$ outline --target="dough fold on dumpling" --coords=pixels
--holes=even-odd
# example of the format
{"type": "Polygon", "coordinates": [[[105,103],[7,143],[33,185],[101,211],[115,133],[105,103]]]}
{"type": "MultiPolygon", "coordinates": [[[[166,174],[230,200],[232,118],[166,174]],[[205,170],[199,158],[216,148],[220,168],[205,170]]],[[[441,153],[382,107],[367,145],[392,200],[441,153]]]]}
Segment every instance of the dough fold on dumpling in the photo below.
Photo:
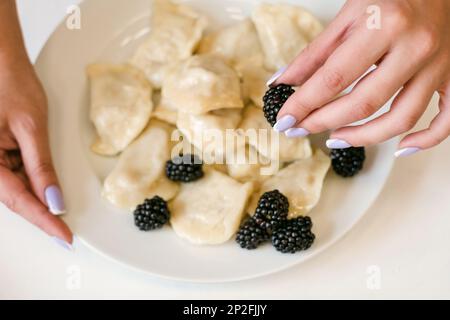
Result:
{"type": "Polygon", "coordinates": [[[272,177],[263,182],[258,193],[254,194],[250,203],[248,210],[249,214],[253,215],[257,206],[258,200],[263,193],[277,189],[289,199],[290,208],[289,209],[289,218],[294,218],[306,214],[316,206],[320,198],[324,179],[329,169],[331,162],[330,158],[320,150],[316,150],[313,157],[306,159],[297,161],[284,168],[272,177]]]}
{"type": "Polygon", "coordinates": [[[266,180],[278,172],[281,165],[279,162],[273,163],[268,159],[259,154],[255,148],[246,144],[236,145],[236,150],[234,158],[227,162],[228,175],[240,182],[252,182],[257,184],[266,180]]]}
{"type": "Polygon", "coordinates": [[[245,213],[245,207],[253,189],[252,184],[250,183],[241,184],[228,176],[214,170],[207,170],[203,178],[194,182],[182,185],[179,193],[170,204],[171,216],[170,222],[177,235],[195,244],[206,244],[211,245],[224,243],[230,239],[236,232],[245,213]]]}
{"type": "MultiPolygon", "coordinates": [[[[246,132],[251,132],[256,130],[259,135],[257,139],[251,138],[248,141],[249,145],[253,146],[259,153],[265,157],[273,160],[277,160],[281,162],[289,162],[310,157],[311,157],[312,153],[310,142],[307,138],[301,138],[291,139],[282,134],[275,132],[265,118],[262,109],[249,105],[244,110],[242,120],[238,128],[246,132]]],[[[252,137],[248,133],[247,136],[252,137]]]]}
{"type": "Polygon", "coordinates": [[[256,26],[265,56],[265,64],[268,69],[273,70],[279,69],[289,64],[316,36],[322,32],[323,26],[319,20],[308,11],[301,7],[292,5],[282,4],[262,4],[253,12],[252,19],[256,26]]]}
{"type": "Polygon", "coordinates": [[[168,67],[173,63],[188,58],[192,54],[201,39],[203,31],[206,27],[207,23],[206,19],[187,6],[179,4],[175,4],[168,0],[154,0],[150,34],[143,44],[139,47],[130,62],[144,71],[150,81],[155,88],[160,88],[168,67]]]}
{"type": "Polygon", "coordinates": [[[231,26],[219,30],[204,37],[199,46],[198,52],[204,54],[202,53],[214,54],[219,56],[226,60],[229,64],[238,69],[245,65],[262,65],[264,61],[264,56],[255,27],[250,18],[231,26]]]}
{"type": "Polygon", "coordinates": [[[152,113],[153,105],[151,98],[152,92],[151,86],[141,71],[129,65],[94,64],[87,67],[87,73],[91,83],[91,97],[90,118],[94,125],[98,134],[98,138],[91,147],[92,151],[100,155],[112,156],[121,152],[140,134],[147,124],[152,113]]]}
{"type": "Polygon", "coordinates": [[[241,110],[237,109],[222,109],[199,115],[182,112],[178,113],[177,127],[186,139],[202,154],[206,153],[211,156],[217,156],[222,159],[226,153],[227,144],[226,137],[227,129],[232,130],[236,129],[241,119],[241,110]]]}
{"type": "Polygon", "coordinates": [[[251,101],[256,105],[262,107],[262,98],[266,90],[266,83],[272,73],[264,68],[264,55],[255,26],[250,19],[246,20],[207,35],[200,44],[199,48],[199,52],[213,54],[220,56],[236,69],[242,80],[242,95],[246,103],[251,101]]]}
{"type": "Polygon", "coordinates": [[[104,183],[103,196],[117,207],[132,210],[146,199],[151,198],[157,195],[167,200],[172,199],[178,191],[178,185],[165,177],[165,163],[170,158],[172,145],[171,138],[171,134],[174,128],[162,122],[155,120],[151,120],[148,126],[138,139],[131,144],[121,155],[115,168],[106,179],[104,183]]]}
{"type": "Polygon", "coordinates": [[[164,80],[162,91],[162,103],[165,107],[183,112],[195,114],[202,114],[214,110],[220,109],[235,108],[239,109],[243,108],[243,103],[241,97],[240,81],[238,75],[222,58],[212,55],[197,55],[176,64],[168,72],[164,80]]]}

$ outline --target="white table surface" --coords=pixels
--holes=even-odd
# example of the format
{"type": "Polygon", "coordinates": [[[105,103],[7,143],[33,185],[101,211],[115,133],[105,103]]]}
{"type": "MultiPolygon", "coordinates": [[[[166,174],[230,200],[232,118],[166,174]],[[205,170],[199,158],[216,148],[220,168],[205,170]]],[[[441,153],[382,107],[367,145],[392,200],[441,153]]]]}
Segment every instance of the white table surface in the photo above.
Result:
{"type": "MultiPolygon", "coordinates": [[[[382,194],[360,223],[343,239],[322,254],[306,263],[281,273],[266,277],[237,283],[201,285],[171,282],[133,272],[101,257],[79,244],[74,253],[66,252],[56,245],[44,234],[4,208],[0,207],[0,298],[73,298],[192,299],[242,299],[247,298],[274,299],[293,298],[298,299],[321,298],[450,298],[450,140],[435,149],[407,159],[398,160],[382,194]],[[73,282],[73,276],[80,274],[80,281],[73,282]]],[[[18,0],[19,7],[28,49],[34,60],[53,29],[64,16],[69,5],[78,2],[67,0],[18,0]]],[[[429,111],[422,123],[427,123],[432,115],[429,111]]]]}

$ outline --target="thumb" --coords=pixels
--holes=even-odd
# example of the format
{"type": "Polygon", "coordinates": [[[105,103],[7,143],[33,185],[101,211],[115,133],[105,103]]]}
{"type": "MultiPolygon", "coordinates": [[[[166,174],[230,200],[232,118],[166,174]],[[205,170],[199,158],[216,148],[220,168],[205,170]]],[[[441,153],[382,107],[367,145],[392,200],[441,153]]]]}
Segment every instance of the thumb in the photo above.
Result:
{"type": "Polygon", "coordinates": [[[65,213],[65,206],[63,196],[61,190],[53,164],[49,144],[47,126],[47,122],[44,117],[27,115],[22,117],[17,121],[12,129],[18,142],[20,148],[25,169],[33,190],[37,198],[46,205],[51,213],[58,215],[65,213]]]}

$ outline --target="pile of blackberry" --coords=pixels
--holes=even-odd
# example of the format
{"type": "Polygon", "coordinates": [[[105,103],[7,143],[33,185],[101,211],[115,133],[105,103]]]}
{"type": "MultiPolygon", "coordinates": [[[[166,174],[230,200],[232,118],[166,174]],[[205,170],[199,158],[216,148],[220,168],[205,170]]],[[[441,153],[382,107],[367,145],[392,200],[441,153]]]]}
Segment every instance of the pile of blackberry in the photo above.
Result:
{"type": "Polygon", "coordinates": [[[263,98],[263,102],[264,104],[263,109],[265,117],[272,127],[276,124],[277,120],[277,116],[280,110],[289,98],[295,91],[292,87],[288,85],[281,84],[277,86],[269,89],[266,93],[263,98]]]}
{"type": "Polygon", "coordinates": [[[165,200],[158,196],[156,196],[151,199],[146,199],[143,204],[138,205],[134,212],[134,217],[135,225],[142,231],[148,231],[158,229],[163,227],[169,220],[170,216],[170,212],[168,208],[165,200]]]}
{"type": "Polygon", "coordinates": [[[352,147],[345,149],[335,149],[331,150],[330,156],[334,172],[340,176],[347,178],[348,177],[352,177],[359,173],[363,168],[366,157],[365,154],[365,147],[352,147]]]}
{"type": "Polygon", "coordinates": [[[184,155],[180,155],[166,162],[166,176],[171,180],[177,182],[182,182],[186,183],[195,181],[203,177],[204,175],[202,163],[198,157],[194,155],[188,154],[184,155]]]}
{"type": "Polygon", "coordinates": [[[236,240],[241,248],[250,250],[255,249],[260,245],[271,240],[275,249],[283,253],[294,253],[300,251],[309,249],[314,242],[315,236],[311,231],[312,227],[312,223],[310,217],[299,217],[295,219],[288,220],[289,203],[287,198],[278,190],[273,190],[263,194],[258,202],[258,206],[253,217],[247,220],[240,228],[237,234],[236,240]]]}

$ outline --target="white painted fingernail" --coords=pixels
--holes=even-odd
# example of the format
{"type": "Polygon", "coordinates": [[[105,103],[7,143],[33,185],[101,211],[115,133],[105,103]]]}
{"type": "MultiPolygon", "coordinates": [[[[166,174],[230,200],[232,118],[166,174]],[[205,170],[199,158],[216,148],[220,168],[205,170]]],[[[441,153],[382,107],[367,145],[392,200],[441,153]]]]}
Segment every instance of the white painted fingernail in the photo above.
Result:
{"type": "Polygon", "coordinates": [[[347,141],[339,139],[330,139],[326,141],[326,146],[330,149],[344,149],[352,147],[352,145],[347,142],[347,141]]]}
{"type": "Polygon", "coordinates": [[[290,115],[286,115],[279,119],[274,126],[274,130],[278,132],[283,132],[291,128],[295,125],[297,121],[296,118],[290,115]]]}
{"type": "Polygon", "coordinates": [[[303,128],[291,128],[285,131],[285,133],[286,137],[291,138],[305,137],[309,135],[310,133],[309,131],[303,128]]]}
{"type": "Polygon", "coordinates": [[[69,251],[74,251],[74,249],[72,245],[61,239],[57,237],[52,237],[52,240],[57,244],[63,248],[69,251]]]}
{"type": "Polygon", "coordinates": [[[287,66],[281,68],[267,81],[266,85],[269,87],[277,81],[284,73],[287,69],[287,66]]]}
{"type": "Polygon", "coordinates": [[[45,196],[48,207],[50,212],[55,215],[61,215],[66,213],[64,202],[61,190],[58,186],[54,185],[50,186],[45,189],[45,196]]]}
{"type": "Polygon", "coordinates": [[[421,149],[417,147],[409,147],[401,149],[396,152],[395,153],[395,157],[399,158],[400,157],[406,157],[417,153],[421,151],[421,149]]]}

